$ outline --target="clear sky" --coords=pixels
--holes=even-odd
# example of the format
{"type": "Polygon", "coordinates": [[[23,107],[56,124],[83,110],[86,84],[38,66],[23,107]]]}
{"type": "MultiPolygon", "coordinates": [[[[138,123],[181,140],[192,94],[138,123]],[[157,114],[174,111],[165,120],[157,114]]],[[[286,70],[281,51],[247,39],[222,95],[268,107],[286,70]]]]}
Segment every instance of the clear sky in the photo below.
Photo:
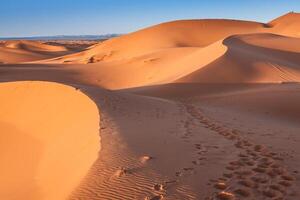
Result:
{"type": "Polygon", "coordinates": [[[0,3],[0,37],[39,36],[64,35],[106,34],[107,33],[128,33],[144,27],[167,21],[179,19],[223,18],[240,19],[268,22],[268,21],[290,11],[300,12],[300,0],[2,0],[0,3]]]}

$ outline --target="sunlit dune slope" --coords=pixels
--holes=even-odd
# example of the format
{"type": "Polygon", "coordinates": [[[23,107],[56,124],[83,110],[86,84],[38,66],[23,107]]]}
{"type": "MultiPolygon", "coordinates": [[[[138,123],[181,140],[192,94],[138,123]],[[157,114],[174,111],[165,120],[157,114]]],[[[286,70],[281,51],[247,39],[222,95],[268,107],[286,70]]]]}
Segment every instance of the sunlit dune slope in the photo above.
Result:
{"type": "Polygon", "coordinates": [[[203,48],[194,48],[190,47],[184,48],[175,48],[158,51],[154,53],[126,60],[121,60],[112,62],[96,63],[88,65],[75,65],[70,68],[77,71],[76,78],[110,89],[118,89],[143,86],[147,85],[168,83],[178,79],[183,76],[187,75],[196,70],[212,62],[217,58],[221,56],[225,53],[227,48],[220,42],[218,42],[203,48]]]}
{"type": "Polygon", "coordinates": [[[0,199],[13,200],[25,199],[38,200],[47,199],[51,200],[56,199],[66,199],[81,181],[86,174],[93,163],[97,158],[100,147],[99,140],[99,115],[97,107],[94,102],[85,95],[71,87],[55,83],[43,82],[29,82],[12,82],[0,84],[0,127],[1,131],[0,138],[0,175],[1,179],[0,186],[0,199]]]}
{"type": "Polygon", "coordinates": [[[299,50],[300,39],[281,36],[270,34],[252,34],[248,35],[239,35],[230,37],[223,42],[228,48],[227,53],[208,65],[185,77],[178,80],[178,82],[220,83],[271,83],[292,82],[296,82],[300,81],[300,69],[299,65],[300,61],[300,54],[299,50]]]}
{"type": "Polygon", "coordinates": [[[12,63],[25,62],[38,60],[51,58],[63,55],[70,53],[66,48],[62,46],[58,46],[48,45],[40,42],[34,41],[8,41],[0,43],[0,64],[3,63],[12,63]]]}
{"type": "Polygon", "coordinates": [[[184,47],[205,47],[217,41],[225,38],[233,34],[248,33],[256,32],[266,28],[264,24],[253,22],[230,20],[220,20],[212,19],[210,20],[189,20],[175,21],[161,24],[135,32],[133,33],[109,40],[94,46],[86,51],[56,59],[52,61],[57,63],[61,62],[70,63],[91,63],[103,61],[111,61],[123,59],[127,59],[137,57],[164,49],[184,47]]]}
{"type": "Polygon", "coordinates": [[[281,34],[283,35],[295,37],[300,37],[300,13],[297,13],[291,12],[278,18],[270,22],[268,25],[272,27],[273,34],[274,33],[281,34]]]}

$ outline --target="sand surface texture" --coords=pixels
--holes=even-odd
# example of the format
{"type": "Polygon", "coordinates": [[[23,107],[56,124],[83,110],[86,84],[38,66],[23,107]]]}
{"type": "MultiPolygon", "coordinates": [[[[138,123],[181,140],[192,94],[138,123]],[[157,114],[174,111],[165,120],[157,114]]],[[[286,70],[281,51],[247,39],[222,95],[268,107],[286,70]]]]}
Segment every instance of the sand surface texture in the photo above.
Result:
{"type": "Polygon", "coordinates": [[[300,23],[300,14],[289,13],[268,23],[220,19],[198,20],[184,20],[165,23],[95,44],[76,44],[49,42],[8,41],[0,43],[0,118],[1,136],[0,155],[0,199],[41,199],[58,200],[62,199],[105,200],[115,199],[168,200],[261,200],[270,199],[300,200],[300,134],[300,23]]]}

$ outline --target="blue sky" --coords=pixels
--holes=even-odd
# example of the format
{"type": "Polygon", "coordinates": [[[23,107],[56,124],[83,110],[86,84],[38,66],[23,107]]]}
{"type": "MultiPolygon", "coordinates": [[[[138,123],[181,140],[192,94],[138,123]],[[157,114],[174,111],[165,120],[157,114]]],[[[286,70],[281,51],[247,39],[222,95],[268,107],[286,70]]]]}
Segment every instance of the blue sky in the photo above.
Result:
{"type": "Polygon", "coordinates": [[[300,12],[300,0],[204,0],[206,1],[198,0],[4,0],[0,2],[0,37],[38,36],[59,35],[103,34],[110,33],[128,33],[144,27],[167,21],[179,19],[221,18],[244,19],[265,22],[290,11],[300,12]]]}

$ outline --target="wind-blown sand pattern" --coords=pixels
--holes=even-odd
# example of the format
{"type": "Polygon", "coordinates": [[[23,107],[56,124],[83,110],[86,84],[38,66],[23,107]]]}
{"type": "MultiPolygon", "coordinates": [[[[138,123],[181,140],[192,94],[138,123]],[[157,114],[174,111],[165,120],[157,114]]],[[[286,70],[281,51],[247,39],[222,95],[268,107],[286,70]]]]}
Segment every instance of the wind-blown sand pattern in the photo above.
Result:
{"type": "Polygon", "coordinates": [[[300,150],[299,146],[300,92],[300,14],[289,13],[268,23],[263,23],[233,20],[184,20],[164,23],[92,45],[87,48],[69,49],[62,44],[19,41],[5,42],[0,45],[0,81],[5,83],[0,83],[0,126],[4,132],[1,136],[0,172],[5,181],[1,181],[0,199],[51,199],[105,200],[111,199],[130,200],[134,199],[151,200],[167,199],[172,200],[214,200],[249,199],[296,200],[300,198],[299,189],[300,150]]]}

